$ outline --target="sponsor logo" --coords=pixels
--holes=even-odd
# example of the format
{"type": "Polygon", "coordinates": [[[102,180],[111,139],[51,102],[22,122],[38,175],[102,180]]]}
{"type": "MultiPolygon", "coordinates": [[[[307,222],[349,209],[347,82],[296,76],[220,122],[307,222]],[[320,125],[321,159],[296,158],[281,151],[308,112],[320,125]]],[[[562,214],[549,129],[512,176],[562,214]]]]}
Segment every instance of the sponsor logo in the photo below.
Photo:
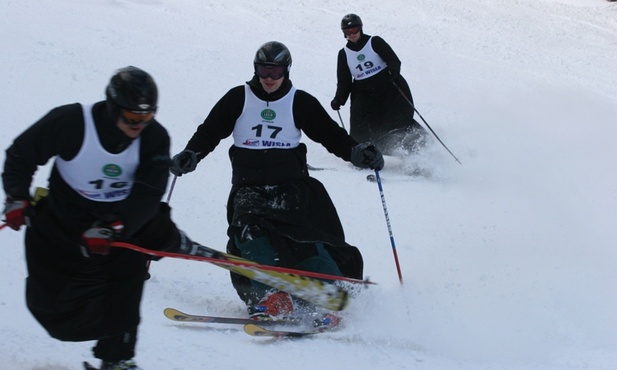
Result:
{"type": "Polygon", "coordinates": [[[104,193],[104,197],[107,199],[112,199],[120,197],[126,197],[130,193],[130,189],[121,189],[123,190],[118,190],[107,192],[104,193]]]}
{"type": "Polygon", "coordinates": [[[262,145],[265,147],[291,147],[291,143],[287,143],[275,141],[262,140],[262,145]]]}
{"type": "Polygon", "coordinates": [[[366,59],[366,56],[364,54],[360,54],[357,57],[357,59],[358,61],[362,61],[366,59]]]}
{"type": "Polygon", "coordinates": [[[122,168],[119,166],[115,164],[107,164],[102,169],[104,174],[109,177],[117,177],[121,175],[122,173],[122,168]]]}
{"type": "Polygon", "coordinates": [[[82,190],[78,190],[81,195],[87,198],[92,199],[97,199],[101,198],[101,194],[86,191],[82,190]]]}
{"type": "Polygon", "coordinates": [[[375,73],[381,70],[382,69],[381,66],[376,66],[378,67],[375,67],[371,69],[366,71],[365,74],[368,75],[375,73]]]}
{"type": "Polygon", "coordinates": [[[120,198],[125,199],[130,193],[131,189],[121,189],[119,190],[114,190],[106,192],[99,193],[86,191],[84,190],[79,190],[80,194],[85,197],[92,200],[113,199],[120,198]]]}
{"type": "Polygon", "coordinates": [[[260,144],[259,140],[254,140],[246,139],[242,144],[242,145],[247,146],[260,146],[260,144]]]}
{"type": "Polygon", "coordinates": [[[262,119],[269,121],[273,121],[276,117],[276,113],[274,110],[270,109],[265,109],[261,112],[260,116],[261,114],[262,119]]]}

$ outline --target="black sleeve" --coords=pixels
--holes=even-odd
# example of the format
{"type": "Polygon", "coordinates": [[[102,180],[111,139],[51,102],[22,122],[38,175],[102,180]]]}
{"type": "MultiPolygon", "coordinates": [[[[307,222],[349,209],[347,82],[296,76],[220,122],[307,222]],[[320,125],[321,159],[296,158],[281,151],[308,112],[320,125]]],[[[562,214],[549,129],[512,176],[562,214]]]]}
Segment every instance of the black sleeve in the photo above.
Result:
{"type": "Polygon", "coordinates": [[[165,193],[169,177],[170,149],[170,138],[164,127],[157,123],[153,123],[142,132],[141,136],[140,163],[135,175],[135,181],[130,194],[125,200],[121,202],[116,210],[125,227],[124,236],[130,237],[152,219],[158,211],[161,199],[165,193]]]}
{"type": "Polygon", "coordinates": [[[397,77],[400,73],[401,65],[401,61],[393,50],[390,46],[385,40],[378,36],[373,36],[371,40],[373,49],[386,63],[392,77],[397,77]]]}
{"type": "Polygon", "coordinates": [[[200,160],[213,151],[220,141],[232,134],[235,124],[242,112],[244,104],[244,86],[242,85],[231,89],[220,99],[212,109],[202,124],[198,126],[196,131],[185,147],[197,153],[200,160]]]}
{"type": "Polygon", "coordinates": [[[310,139],[323,145],[328,151],[345,160],[350,162],[351,154],[351,148],[358,143],[341,127],[331,118],[323,107],[316,98],[306,92],[298,89],[295,94],[293,105],[293,115],[296,126],[306,134],[310,139]]]}
{"type": "Polygon", "coordinates": [[[16,138],[12,144],[6,151],[6,155],[2,177],[4,190],[7,195],[26,199],[30,198],[30,189],[33,177],[38,167],[44,165],[54,156],[60,156],[67,160],[75,156],[80,148],[84,130],[83,116],[80,104],[76,103],[55,108],[36,122],[16,138]]]}
{"type": "Polygon", "coordinates": [[[341,105],[345,104],[351,91],[352,85],[353,80],[347,64],[347,60],[346,55],[344,49],[341,49],[338,54],[337,61],[337,87],[335,97],[341,105]]]}

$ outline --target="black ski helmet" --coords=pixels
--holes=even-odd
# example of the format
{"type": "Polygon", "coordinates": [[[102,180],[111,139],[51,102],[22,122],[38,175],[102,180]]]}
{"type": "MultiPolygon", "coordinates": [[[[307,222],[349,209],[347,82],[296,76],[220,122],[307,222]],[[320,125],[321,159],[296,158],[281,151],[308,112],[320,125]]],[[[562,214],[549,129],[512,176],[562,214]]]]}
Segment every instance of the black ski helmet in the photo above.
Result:
{"type": "Polygon", "coordinates": [[[361,19],[358,15],[354,14],[348,14],[343,17],[343,18],[341,22],[341,29],[347,29],[349,28],[358,27],[362,28],[363,24],[361,19]]]}
{"type": "Polygon", "coordinates": [[[117,70],[111,79],[109,84],[106,89],[107,107],[113,120],[117,120],[121,109],[139,113],[145,113],[156,112],[157,108],[158,90],[153,78],[146,72],[134,66],[129,66],[117,70]]]}
{"type": "Polygon", "coordinates": [[[292,58],[289,49],[282,43],[275,41],[271,41],[262,45],[257,51],[255,55],[254,61],[254,65],[261,64],[259,65],[279,66],[283,66],[287,67],[287,71],[289,71],[292,63],[292,58]]]}

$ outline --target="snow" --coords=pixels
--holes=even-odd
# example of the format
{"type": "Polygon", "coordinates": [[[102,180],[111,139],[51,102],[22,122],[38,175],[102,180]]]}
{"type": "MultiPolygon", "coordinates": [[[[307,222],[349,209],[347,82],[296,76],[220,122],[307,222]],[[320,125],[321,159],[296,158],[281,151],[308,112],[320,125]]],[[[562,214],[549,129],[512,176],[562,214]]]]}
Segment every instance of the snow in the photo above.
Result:
{"type": "MultiPolygon", "coordinates": [[[[363,17],[365,33],[380,35],[391,44],[403,62],[402,73],[411,85],[417,109],[463,165],[459,165],[438,143],[419,159],[407,159],[434,169],[437,178],[395,182],[387,169],[382,172],[385,199],[405,283],[399,284],[378,187],[364,179],[369,172],[359,172],[308,139],[310,165],[337,169],[312,173],[324,183],[337,207],[350,243],[360,247],[365,257],[365,274],[378,283],[355,298],[343,313],[344,329],[309,339],[280,341],[249,337],[233,326],[176,324],[161,314],[168,305],[187,312],[238,316],[246,313],[230,284],[226,271],[206,263],[166,259],[152,265],[153,278],[147,282],[136,359],[144,369],[367,369],[472,370],[583,369],[606,370],[617,368],[617,227],[617,144],[617,4],[599,0],[384,0],[379,7],[373,1],[295,1],[107,0],[19,1],[3,0],[1,10],[0,148],[8,148],[13,138],[54,106],[74,102],[93,102],[104,98],[104,88],[116,68],[134,64],[153,74],[161,91],[159,118],[172,135],[172,153],[179,151],[225,91],[251,78],[253,52],[267,40],[283,41],[291,50],[294,62],[291,74],[294,84],[316,96],[339,123],[339,116],[328,108],[335,89],[335,59],[344,41],[338,26],[342,16],[353,11],[363,17]]],[[[71,343],[52,340],[27,311],[24,300],[23,232],[1,231],[0,266],[0,364],[6,369],[51,370],[79,369],[81,361],[90,360],[93,342],[71,343]]],[[[225,207],[231,172],[227,157],[228,139],[200,164],[196,172],[178,179],[170,199],[174,220],[196,241],[222,250],[226,243],[225,207]]],[[[39,170],[33,186],[45,186],[49,168],[39,170]]],[[[348,125],[347,105],[341,111],[342,123],[348,125]]]]}

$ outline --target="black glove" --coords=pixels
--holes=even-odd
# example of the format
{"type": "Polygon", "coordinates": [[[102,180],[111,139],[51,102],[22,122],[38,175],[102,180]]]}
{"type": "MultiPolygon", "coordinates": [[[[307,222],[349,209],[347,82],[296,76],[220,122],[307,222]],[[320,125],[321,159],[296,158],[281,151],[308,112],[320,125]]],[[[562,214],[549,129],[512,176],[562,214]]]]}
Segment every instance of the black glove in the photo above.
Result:
{"type": "Polygon", "coordinates": [[[170,171],[173,174],[177,176],[191,172],[195,170],[197,165],[198,161],[196,153],[190,150],[186,149],[173,157],[171,162],[170,171]]]}
{"type": "Polygon", "coordinates": [[[6,225],[15,230],[19,230],[21,226],[29,223],[28,217],[26,215],[26,211],[29,207],[31,203],[27,200],[21,199],[15,199],[9,196],[5,202],[5,207],[3,212],[5,219],[6,225]]]}
{"type": "Polygon", "coordinates": [[[83,244],[82,247],[82,253],[85,257],[89,257],[93,254],[104,255],[108,255],[111,243],[120,236],[124,228],[123,222],[118,221],[108,224],[99,222],[95,222],[92,227],[86,230],[82,235],[83,244]]]}
{"type": "Polygon", "coordinates": [[[335,98],[331,101],[331,108],[334,110],[339,110],[342,104],[335,98]]]}
{"type": "Polygon", "coordinates": [[[369,168],[380,171],[384,166],[384,159],[382,153],[373,145],[369,143],[362,143],[357,145],[352,148],[351,157],[351,162],[356,166],[362,168],[369,168]]]}

